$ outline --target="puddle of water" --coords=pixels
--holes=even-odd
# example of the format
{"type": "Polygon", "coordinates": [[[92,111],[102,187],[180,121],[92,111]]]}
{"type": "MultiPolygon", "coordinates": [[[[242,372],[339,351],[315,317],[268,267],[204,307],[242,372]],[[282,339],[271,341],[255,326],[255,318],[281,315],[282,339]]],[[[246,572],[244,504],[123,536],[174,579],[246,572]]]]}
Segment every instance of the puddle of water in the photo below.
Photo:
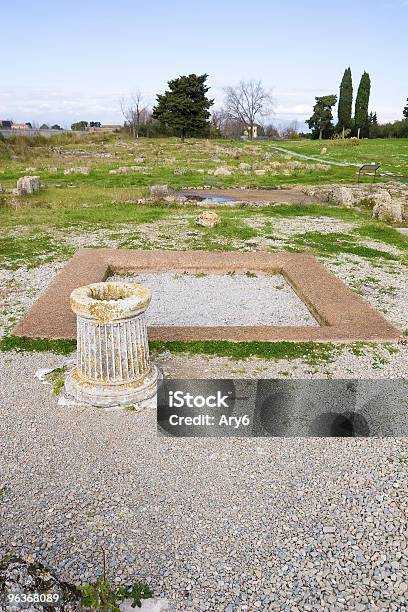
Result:
{"type": "Polygon", "coordinates": [[[238,201],[234,198],[229,196],[213,195],[205,195],[207,194],[200,195],[195,192],[181,191],[178,195],[197,200],[202,201],[206,200],[211,202],[224,203],[233,202],[238,201]]]}

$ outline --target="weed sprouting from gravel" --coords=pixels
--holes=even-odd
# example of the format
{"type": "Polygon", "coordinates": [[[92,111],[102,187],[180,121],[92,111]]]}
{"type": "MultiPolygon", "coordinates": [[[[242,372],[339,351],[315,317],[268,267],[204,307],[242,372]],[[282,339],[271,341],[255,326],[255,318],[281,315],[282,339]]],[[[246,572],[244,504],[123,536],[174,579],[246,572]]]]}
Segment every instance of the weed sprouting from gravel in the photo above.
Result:
{"type": "Polygon", "coordinates": [[[134,608],[142,606],[142,600],[153,597],[153,593],[148,585],[142,582],[136,582],[131,585],[127,585],[113,586],[109,580],[107,575],[106,564],[106,552],[102,546],[103,556],[103,573],[95,582],[83,584],[80,588],[82,595],[82,604],[87,608],[97,610],[101,612],[120,612],[120,603],[126,599],[131,599],[131,606],[134,608]]]}

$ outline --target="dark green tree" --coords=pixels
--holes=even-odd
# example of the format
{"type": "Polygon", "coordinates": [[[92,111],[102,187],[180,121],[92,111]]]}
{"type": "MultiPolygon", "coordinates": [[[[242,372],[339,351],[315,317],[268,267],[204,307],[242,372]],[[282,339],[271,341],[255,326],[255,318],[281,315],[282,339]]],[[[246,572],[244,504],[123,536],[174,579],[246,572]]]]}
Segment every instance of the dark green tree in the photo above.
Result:
{"type": "Polygon", "coordinates": [[[80,122],[73,123],[71,126],[71,130],[76,131],[85,131],[88,126],[88,122],[86,121],[78,121],[80,122]]]}
{"type": "Polygon", "coordinates": [[[369,124],[374,126],[378,125],[378,121],[376,112],[370,112],[369,117],[369,124]]]}
{"type": "Polygon", "coordinates": [[[168,82],[169,90],[162,95],[157,95],[157,103],[153,110],[152,117],[158,119],[163,126],[170,128],[181,137],[182,141],[188,136],[203,136],[209,133],[209,120],[210,114],[208,109],[213,105],[214,100],[208,99],[206,95],[209,89],[206,83],[208,76],[207,74],[200,75],[190,74],[191,75],[182,76],[168,82]]]}
{"type": "Polygon", "coordinates": [[[328,95],[326,96],[315,97],[316,103],[313,108],[313,114],[306,122],[312,131],[312,138],[317,139],[328,138],[333,134],[334,130],[333,123],[332,107],[337,103],[337,95],[328,95]]]}
{"type": "Polygon", "coordinates": [[[361,131],[362,133],[367,135],[368,131],[368,110],[371,84],[369,75],[365,70],[361,78],[357,93],[355,105],[355,112],[354,123],[357,130],[357,137],[360,138],[361,131]]]}
{"type": "Polygon", "coordinates": [[[408,120],[408,99],[407,97],[407,101],[406,105],[403,110],[403,114],[404,118],[408,120]]]}
{"type": "Polygon", "coordinates": [[[345,71],[340,85],[340,89],[338,109],[338,127],[343,131],[343,138],[346,129],[351,129],[352,125],[352,103],[353,97],[352,76],[350,66],[345,71]]]}

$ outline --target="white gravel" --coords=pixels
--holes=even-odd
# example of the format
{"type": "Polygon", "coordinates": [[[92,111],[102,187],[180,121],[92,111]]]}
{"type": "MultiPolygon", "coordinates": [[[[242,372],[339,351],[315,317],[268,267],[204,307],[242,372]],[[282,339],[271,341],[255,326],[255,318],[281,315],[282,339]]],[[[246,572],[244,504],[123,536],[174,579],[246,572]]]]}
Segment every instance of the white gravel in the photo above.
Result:
{"type": "Polygon", "coordinates": [[[280,274],[248,276],[244,274],[227,274],[211,275],[164,273],[152,273],[128,276],[114,276],[109,280],[140,283],[152,291],[152,301],[146,315],[148,324],[153,325],[185,326],[254,325],[317,326],[318,324],[290,286],[280,274]]]}
{"type": "MultiPolygon", "coordinates": [[[[153,587],[156,595],[170,599],[173,610],[252,612],[258,610],[405,611],[408,567],[407,517],[407,442],[401,439],[167,439],[156,436],[154,407],[140,414],[124,411],[108,412],[82,407],[58,407],[48,388],[35,379],[36,369],[63,365],[63,357],[47,354],[20,354],[12,352],[0,354],[0,553],[33,554],[55,569],[62,579],[88,582],[101,572],[100,543],[107,549],[110,576],[122,582],[143,578],[153,587]]],[[[244,360],[163,353],[154,357],[169,377],[328,378],[405,378],[408,371],[408,346],[343,348],[331,361],[314,362],[307,358],[271,360],[254,359],[244,360]]],[[[323,260],[332,271],[402,329],[408,328],[407,268],[400,263],[343,255],[323,260]]],[[[0,314],[5,330],[25,311],[58,271],[61,263],[1,272],[0,297],[6,301],[0,314]]],[[[221,296],[218,285],[208,287],[209,302],[221,304],[211,316],[230,316],[231,295],[245,282],[245,294],[231,310],[239,322],[252,303],[248,291],[264,282],[280,283],[279,278],[230,278],[232,294],[221,296]]],[[[349,231],[345,223],[313,218],[272,220],[267,232],[281,239],[270,245],[280,246],[293,233],[304,231],[349,231]]],[[[137,227],[158,248],[162,236],[171,234],[178,249],[189,234],[188,222],[174,219],[137,227]]],[[[161,282],[178,292],[183,282],[193,296],[179,315],[188,320],[198,317],[198,294],[214,277],[173,278],[169,273],[161,282]]],[[[274,302],[264,286],[255,311],[258,323],[274,302]]],[[[82,245],[105,240],[103,231],[72,238],[82,245]]],[[[288,289],[267,289],[280,300],[288,289]]]]}
{"type": "Polygon", "coordinates": [[[396,439],[173,439],[157,438],[154,409],[138,414],[124,411],[108,412],[90,408],[61,408],[34,375],[37,368],[62,364],[62,358],[48,354],[0,356],[0,474],[4,489],[0,502],[0,554],[8,551],[34,555],[55,569],[59,577],[75,581],[89,581],[102,571],[99,544],[106,548],[110,577],[119,581],[146,580],[158,596],[169,598],[172,610],[214,611],[295,610],[404,610],[408,556],[406,521],[407,501],[406,442],[396,439]]]}

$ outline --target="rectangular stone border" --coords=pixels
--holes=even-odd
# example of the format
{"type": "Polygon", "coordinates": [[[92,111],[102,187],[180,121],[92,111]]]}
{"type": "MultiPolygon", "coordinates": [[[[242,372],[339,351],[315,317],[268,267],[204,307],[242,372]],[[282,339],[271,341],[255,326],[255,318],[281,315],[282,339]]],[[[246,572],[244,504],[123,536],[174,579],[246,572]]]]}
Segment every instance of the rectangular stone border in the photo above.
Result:
{"type": "Polygon", "coordinates": [[[359,296],[349,289],[310,254],[183,251],[96,249],[79,249],[11,333],[16,336],[31,338],[58,339],[76,339],[76,319],[69,306],[69,295],[74,288],[91,283],[105,280],[109,274],[140,272],[188,272],[225,273],[230,271],[276,273],[282,274],[319,323],[321,327],[301,326],[190,326],[186,327],[164,326],[150,326],[149,331],[150,340],[173,341],[247,341],[340,342],[369,341],[392,342],[404,340],[400,331],[387,321],[359,296]]]}

